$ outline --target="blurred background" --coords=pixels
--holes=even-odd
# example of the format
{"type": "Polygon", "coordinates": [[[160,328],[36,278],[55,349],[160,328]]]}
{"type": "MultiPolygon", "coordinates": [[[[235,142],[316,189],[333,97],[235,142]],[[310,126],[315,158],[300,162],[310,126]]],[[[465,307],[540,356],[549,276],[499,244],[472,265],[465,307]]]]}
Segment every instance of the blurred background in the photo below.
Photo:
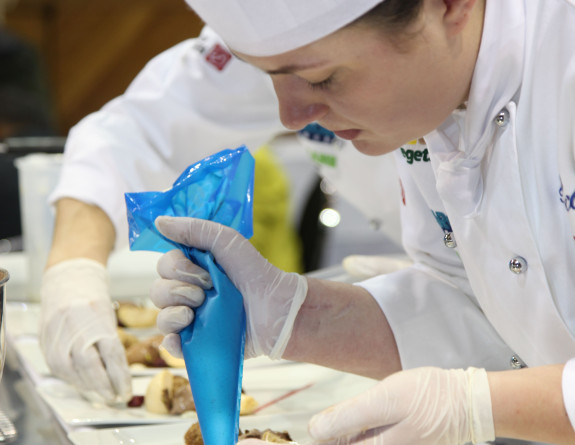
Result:
{"type": "MultiPolygon", "coordinates": [[[[0,16],[2,21],[3,33],[10,33],[14,39],[20,40],[18,51],[22,58],[31,59],[36,57],[33,73],[19,72],[20,76],[36,76],[41,91],[42,100],[49,100],[48,105],[57,135],[65,135],[72,126],[85,115],[100,108],[106,102],[123,92],[133,78],[154,55],[183,40],[198,35],[202,25],[193,12],[189,10],[183,0],[100,0],[96,1],[78,0],[0,0],[0,16]]],[[[3,59],[1,64],[2,82],[10,67],[3,59]]]]}

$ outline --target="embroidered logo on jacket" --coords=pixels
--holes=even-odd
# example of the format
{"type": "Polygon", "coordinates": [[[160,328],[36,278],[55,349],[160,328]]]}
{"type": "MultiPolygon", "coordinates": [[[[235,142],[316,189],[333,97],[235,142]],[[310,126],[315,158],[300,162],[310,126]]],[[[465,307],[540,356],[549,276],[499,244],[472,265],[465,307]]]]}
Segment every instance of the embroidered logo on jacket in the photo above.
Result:
{"type": "Polygon", "coordinates": [[[335,134],[316,123],[309,124],[302,129],[298,131],[298,135],[306,138],[312,141],[325,143],[329,144],[333,142],[336,138],[335,134]]]}
{"type": "Polygon", "coordinates": [[[335,147],[339,148],[340,141],[334,133],[315,123],[312,123],[298,131],[298,137],[306,147],[308,150],[312,159],[316,162],[331,167],[335,167],[337,163],[337,157],[333,150],[335,147]]]}
{"type": "MultiPolygon", "coordinates": [[[[430,160],[428,151],[427,147],[422,150],[409,148],[407,148],[405,146],[400,148],[401,152],[403,156],[406,160],[408,164],[412,164],[415,162],[429,162],[430,160]]],[[[406,145],[410,146],[408,145],[423,147],[420,142],[418,146],[418,140],[413,140],[406,145]]]]}
{"type": "Polygon", "coordinates": [[[207,62],[214,66],[217,70],[222,71],[231,59],[232,57],[231,53],[225,48],[219,44],[216,43],[209,51],[206,55],[205,58],[207,62]]]}
{"type": "Polygon", "coordinates": [[[426,148],[425,150],[418,150],[406,149],[403,147],[401,147],[401,153],[406,160],[408,164],[412,164],[415,162],[428,162],[430,161],[429,157],[429,153],[426,148]]]}
{"type": "Polygon", "coordinates": [[[441,228],[444,232],[445,233],[449,233],[453,231],[448,218],[447,215],[441,212],[437,212],[432,210],[432,212],[437,222],[441,228]]]}
{"type": "MultiPolygon", "coordinates": [[[[564,186],[562,181],[560,181],[559,196],[560,201],[564,206],[573,223],[575,219],[575,214],[570,214],[571,211],[575,211],[575,189],[570,193],[566,193],[564,186]]],[[[575,241],[575,234],[573,238],[575,241]]]]}
{"type": "Polygon", "coordinates": [[[570,194],[565,192],[564,187],[562,181],[560,187],[559,192],[560,200],[563,204],[568,212],[574,210],[575,210],[575,191],[574,191],[570,194]]]}

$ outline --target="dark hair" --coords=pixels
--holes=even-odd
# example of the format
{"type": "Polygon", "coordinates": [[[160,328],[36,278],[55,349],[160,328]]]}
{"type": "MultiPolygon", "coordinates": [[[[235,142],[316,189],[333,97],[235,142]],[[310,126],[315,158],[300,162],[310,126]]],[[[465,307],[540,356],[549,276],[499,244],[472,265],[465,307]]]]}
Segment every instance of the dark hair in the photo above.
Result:
{"type": "Polygon", "coordinates": [[[408,27],[415,22],[419,15],[423,4],[423,0],[386,0],[381,2],[359,18],[350,24],[351,26],[356,25],[365,25],[380,29],[392,37],[398,43],[415,33],[407,31],[408,27]]]}
{"type": "Polygon", "coordinates": [[[384,0],[361,17],[359,20],[364,20],[383,27],[399,30],[414,22],[418,16],[424,0],[384,0]]]}

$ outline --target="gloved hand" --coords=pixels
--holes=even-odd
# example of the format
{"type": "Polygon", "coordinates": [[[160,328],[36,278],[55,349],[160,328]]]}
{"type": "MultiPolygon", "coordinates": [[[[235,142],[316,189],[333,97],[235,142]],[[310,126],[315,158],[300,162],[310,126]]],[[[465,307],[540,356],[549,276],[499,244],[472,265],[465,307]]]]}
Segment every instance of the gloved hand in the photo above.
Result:
{"type": "Polygon", "coordinates": [[[430,367],[425,367],[399,372],[388,377],[366,392],[354,398],[334,406],[313,417],[309,424],[309,432],[314,440],[336,442],[340,445],[353,442],[354,444],[387,445],[415,444],[426,445],[457,445],[469,442],[473,443],[494,440],[494,428],[490,392],[486,370],[474,368],[451,370],[446,370],[430,367]]]}
{"type": "Polygon", "coordinates": [[[90,401],[112,405],[126,403],[131,397],[131,378],[124,348],[117,334],[117,322],[108,291],[107,273],[103,264],[90,259],[80,258],[61,262],[49,268],[44,274],[41,291],[40,345],[48,365],[54,375],[73,385],[90,401]]]}
{"type": "Polygon", "coordinates": [[[344,258],[342,262],[342,266],[347,273],[356,278],[361,280],[370,278],[379,275],[390,273],[402,269],[411,265],[412,261],[407,258],[402,257],[371,255],[351,255],[344,258]]]}
{"type": "MultiPolygon", "coordinates": [[[[293,273],[287,273],[275,267],[259,254],[249,241],[233,229],[211,221],[180,217],[158,217],[155,225],[164,236],[181,244],[212,252],[217,262],[243,296],[246,315],[246,340],[244,356],[250,358],[265,355],[275,358],[281,358],[291,335],[295,318],[307,294],[307,281],[303,276],[293,273]]],[[[173,356],[182,357],[178,332],[193,320],[193,308],[198,307],[204,300],[203,289],[212,287],[206,272],[191,263],[178,249],[163,255],[158,262],[158,272],[162,278],[153,283],[151,299],[161,310],[157,320],[158,328],[166,335],[163,345],[173,356]]]]}

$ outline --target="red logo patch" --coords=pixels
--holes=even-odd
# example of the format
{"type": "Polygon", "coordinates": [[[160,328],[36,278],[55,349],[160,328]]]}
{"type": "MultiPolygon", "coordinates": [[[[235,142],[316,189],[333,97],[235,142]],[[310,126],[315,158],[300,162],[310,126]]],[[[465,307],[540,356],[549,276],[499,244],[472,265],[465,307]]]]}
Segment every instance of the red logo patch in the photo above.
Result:
{"type": "Polygon", "coordinates": [[[205,57],[207,62],[213,65],[217,70],[222,71],[225,67],[232,57],[231,53],[219,44],[215,44],[210,50],[205,57]]]}

